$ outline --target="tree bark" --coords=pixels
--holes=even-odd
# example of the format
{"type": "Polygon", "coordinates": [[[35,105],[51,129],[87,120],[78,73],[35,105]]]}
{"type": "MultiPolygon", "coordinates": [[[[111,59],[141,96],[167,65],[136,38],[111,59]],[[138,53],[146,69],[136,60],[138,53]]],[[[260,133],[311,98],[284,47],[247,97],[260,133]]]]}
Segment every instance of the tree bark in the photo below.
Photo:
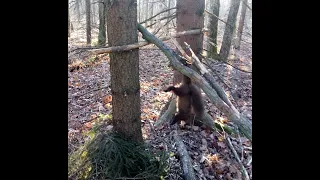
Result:
{"type": "MultiPolygon", "coordinates": [[[[138,49],[133,49],[135,50],[118,52],[110,54],[111,89],[113,98],[112,101],[112,111],[113,115],[112,118],[114,130],[124,138],[136,141],[143,141],[142,136],[140,114],[141,116],[140,103],[140,95],[139,72],[139,53],[138,49]]],[[[136,28],[137,24],[137,7],[136,0],[123,0],[111,1],[109,0],[107,4],[107,22],[108,44],[111,46],[119,46],[138,42],[138,33],[136,28]]]]}
{"type": "Polygon", "coordinates": [[[102,0],[104,1],[99,2],[99,27],[98,44],[100,46],[105,46],[106,42],[106,13],[105,9],[106,11],[106,7],[105,5],[107,0],[102,0]]]}
{"type": "MultiPolygon", "coordinates": [[[[204,15],[205,1],[203,0],[177,0],[177,5],[176,3],[177,11],[176,9],[177,16],[176,20],[177,24],[177,32],[184,31],[195,29],[202,29],[204,26],[204,15]]],[[[202,51],[203,47],[203,34],[198,34],[196,35],[189,35],[177,38],[177,40],[181,46],[184,46],[184,42],[187,42],[197,55],[200,55],[202,51]]],[[[178,71],[174,70],[173,86],[174,85],[176,85],[182,81],[182,79],[183,75],[178,71]]],[[[197,70],[193,67],[190,67],[195,70],[197,70]]]]}
{"type": "Polygon", "coordinates": [[[201,88],[206,94],[216,107],[226,115],[230,121],[234,122],[239,128],[242,133],[252,142],[252,122],[239,113],[237,109],[232,108],[225,103],[219,96],[217,93],[209,84],[205,79],[192,69],[185,66],[177,59],[177,54],[165,44],[153,35],[142,26],[138,23],[138,30],[143,34],[143,38],[150,42],[154,43],[158,48],[162,50],[169,60],[174,68],[180,72],[187,76],[201,88]]]}
{"type": "MultiPolygon", "coordinates": [[[[209,52],[208,56],[211,57],[214,55],[217,55],[217,44],[218,26],[218,19],[215,17],[210,16],[209,25],[209,34],[210,40],[215,46],[211,44],[209,46],[209,52]]],[[[217,15],[215,16],[219,17],[220,1],[221,0],[213,0],[213,1],[210,5],[210,11],[212,11],[212,14],[217,15]]]]}
{"type": "Polygon", "coordinates": [[[232,40],[232,36],[235,28],[236,19],[240,3],[240,0],[231,0],[230,9],[228,16],[227,23],[231,25],[232,26],[225,26],[225,30],[224,32],[223,39],[219,55],[223,60],[226,60],[228,57],[230,50],[232,40]]]}
{"type": "Polygon", "coordinates": [[[86,0],[86,31],[87,41],[87,45],[91,45],[91,23],[90,19],[91,19],[90,17],[91,13],[91,9],[90,4],[91,6],[90,0],[86,0]]]}
{"type": "Polygon", "coordinates": [[[75,4],[76,8],[75,6],[76,10],[78,23],[80,23],[80,3],[81,1],[80,0],[76,0],[75,4]]]}
{"type": "Polygon", "coordinates": [[[235,48],[238,49],[240,48],[241,37],[242,35],[245,19],[247,6],[246,5],[248,1],[249,0],[243,0],[242,3],[241,13],[239,23],[237,34],[237,37],[235,41],[235,48]]]}
{"type": "MultiPolygon", "coordinates": [[[[145,20],[148,19],[148,0],[144,0],[143,3],[144,1],[144,12],[143,10],[144,14],[144,18],[145,20]]],[[[149,25],[150,22],[149,23],[147,20],[146,25],[149,25]]]]}
{"type": "Polygon", "coordinates": [[[68,3],[68,37],[70,37],[70,14],[69,5],[69,1],[68,3]]]}
{"type": "MultiPolygon", "coordinates": [[[[205,1],[203,0],[177,0],[177,32],[186,31],[194,29],[202,29],[204,25],[204,13],[205,1]]],[[[199,34],[201,35],[189,35],[177,38],[177,40],[182,47],[186,41],[195,52],[198,57],[201,54],[203,41],[203,34],[199,34]]]]}
{"type": "MultiPolygon", "coordinates": [[[[154,5],[153,0],[149,0],[151,1],[150,8],[150,13],[148,17],[152,17],[153,15],[153,9],[154,5]]],[[[151,29],[153,25],[151,25],[150,27],[151,29]]]]}

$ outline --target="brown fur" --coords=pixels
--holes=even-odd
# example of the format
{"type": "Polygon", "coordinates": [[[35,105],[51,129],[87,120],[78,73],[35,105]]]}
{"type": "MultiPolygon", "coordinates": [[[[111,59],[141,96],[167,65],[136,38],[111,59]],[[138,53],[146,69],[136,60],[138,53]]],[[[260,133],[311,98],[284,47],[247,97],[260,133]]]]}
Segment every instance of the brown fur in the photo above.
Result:
{"type": "Polygon", "coordinates": [[[187,124],[192,124],[193,119],[195,119],[192,115],[193,112],[196,116],[196,121],[194,121],[195,126],[196,125],[201,125],[202,123],[198,121],[197,120],[202,118],[204,110],[204,107],[200,89],[191,83],[191,79],[189,77],[185,76],[184,76],[182,85],[181,86],[177,88],[173,86],[168,87],[165,91],[166,92],[172,91],[174,93],[178,96],[178,112],[173,119],[170,124],[171,125],[172,125],[182,120],[186,121],[187,124]]]}

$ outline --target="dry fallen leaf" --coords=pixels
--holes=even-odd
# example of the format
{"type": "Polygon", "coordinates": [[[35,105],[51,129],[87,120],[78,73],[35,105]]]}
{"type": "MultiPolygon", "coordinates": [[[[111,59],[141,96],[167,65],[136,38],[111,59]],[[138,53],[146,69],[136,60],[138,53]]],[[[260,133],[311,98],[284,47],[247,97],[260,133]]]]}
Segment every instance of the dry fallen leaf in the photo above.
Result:
{"type": "Polygon", "coordinates": [[[110,103],[112,100],[112,96],[110,95],[106,96],[105,96],[103,100],[104,104],[110,103]]]}
{"type": "Polygon", "coordinates": [[[107,103],[107,105],[106,103],[104,107],[109,110],[113,107],[112,106],[110,103],[107,103]]]}
{"type": "Polygon", "coordinates": [[[216,154],[212,154],[214,155],[208,155],[208,159],[212,162],[217,162],[218,160],[218,155],[216,154]]]}

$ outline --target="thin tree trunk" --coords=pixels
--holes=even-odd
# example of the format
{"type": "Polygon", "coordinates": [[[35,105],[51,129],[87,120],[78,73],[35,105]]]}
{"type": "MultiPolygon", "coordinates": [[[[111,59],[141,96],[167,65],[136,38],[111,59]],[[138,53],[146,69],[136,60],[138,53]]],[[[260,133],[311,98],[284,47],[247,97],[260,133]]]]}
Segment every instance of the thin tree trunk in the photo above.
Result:
{"type": "Polygon", "coordinates": [[[78,23],[80,23],[80,19],[81,21],[80,16],[80,0],[76,0],[75,6],[76,4],[76,10],[78,23]]]}
{"type": "MultiPolygon", "coordinates": [[[[209,45],[209,52],[208,56],[210,57],[214,57],[214,55],[217,55],[217,44],[218,26],[218,20],[216,17],[210,16],[209,15],[210,20],[209,21],[209,37],[210,37],[209,41],[213,43],[209,45]],[[214,44],[216,45],[213,45],[214,44]]],[[[218,17],[219,17],[220,1],[221,0],[213,0],[210,5],[210,11],[212,11],[212,13],[218,17]]]]}
{"type": "MultiPolygon", "coordinates": [[[[121,135],[123,138],[141,142],[142,140],[141,122],[140,117],[141,113],[140,108],[140,95],[139,72],[139,49],[129,51],[117,52],[110,54],[111,89],[112,95],[112,119],[115,132],[121,135]]],[[[136,43],[138,42],[137,21],[137,9],[136,0],[119,0],[115,1],[108,1],[107,6],[107,22],[108,44],[111,46],[118,46],[136,43]]]]}
{"type": "Polygon", "coordinates": [[[106,23],[105,25],[106,20],[105,16],[106,14],[105,10],[106,8],[105,3],[106,5],[106,0],[103,0],[103,1],[99,3],[99,27],[98,44],[100,46],[105,46],[106,42],[106,23]]]}
{"type": "MultiPolygon", "coordinates": [[[[144,11],[144,15],[145,19],[144,17],[145,20],[148,19],[148,0],[144,0],[144,9],[143,13],[144,11]]],[[[148,20],[146,23],[147,27],[150,23],[148,20]]]]}
{"type": "Polygon", "coordinates": [[[70,14],[69,5],[69,1],[68,3],[68,37],[70,37],[70,14]]]}
{"type": "Polygon", "coordinates": [[[87,45],[91,45],[91,25],[90,16],[91,12],[90,3],[91,5],[90,0],[86,0],[86,29],[87,41],[87,45]]]}
{"type": "Polygon", "coordinates": [[[138,21],[141,22],[141,0],[137,0],[138,10],[138,21]]]}
{"type": "Polygon", "coordinates": [[[96,4],[92,4],[92,14],[91,18],[92,16],[92,21],[91,21],[94,26],[96,23],[95,15],[96,13],[95,14],[96,10],[96,6],[95,8],[96,4]]]}
{"type": "MultiPolygon", "coordinates": [[[[165,31],[167,37],[169,34],[169,23],[168,23],[165,28],[165,31]]],[[[170,5],[170,0],[166,0],[168,1],[166,5],[167,5],[167,9],[169,9],[170,5]]],[[[167,13],[168,18],[170,15],[170,9],[167,13]]]]}
{"type": "MultiPolygon", "coordinates": [[[[153,9],[154,5],[153,0],[149,0],[151,1],[150,8],[150,13],[148,18],[153,16],[153,9]]],[[[152,25],[149,27],[152,28],[152,25]]],[[[151,22],[150,21],[150,23],[151,23],[151,22]]]]}
{"type": "Polygon", "coordinates": [[[227,23],[231,25],[231,26],[226,25],[225,28],[223,39],[219,55],[223,60],[227,60],[230,50],[232,39],[233,32],[235,28],[236,19],[240,3],[240,0],[231,0],[230,9],[228,16],[227,23]]]}
{"type": "Polygon", "coordinates": [[[235,41],[235,48],[238,49],[240,48],[240,43],[243,30],[245,19],[247,6],[246,5],[248,1],[249,0],[243,0],[242,3],[241,13],[239,23],[237,34],[237,37],[235,41]]]}

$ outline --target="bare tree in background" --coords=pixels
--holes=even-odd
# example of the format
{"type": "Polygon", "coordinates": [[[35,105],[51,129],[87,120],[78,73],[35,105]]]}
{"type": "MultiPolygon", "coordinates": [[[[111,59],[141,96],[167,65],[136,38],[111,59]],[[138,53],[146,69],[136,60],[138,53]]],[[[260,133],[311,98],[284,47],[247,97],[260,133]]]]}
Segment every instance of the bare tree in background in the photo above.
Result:
{"type": "MultiPolygon", "coordinates": [[[[142,136],[140,114],[141,116],[140,103],[140,95],[139,72],[139,49],[135,49],[130,51],[114,52],[110,54],[111,91],[112,93],[112,118],[114,130],[126,139],[130,139],[136,141],[143,141],[142,136]]],[[[138,42],[137,21],[137,0],[120,0],[114,1],[108,0],[107,5],[107,24],[108,42],[109,46],[118,46],[132,44],[138,42]]]]}
{"type": "Polygon", "coordinates": [[[69,4],[69,0],[68,2],[68,37],[70,37],[70,17],[69,4]]]}
{"type": "Polygon", "coordinates": [[[75,7],[77,18],[79,24],[80,22],[80,17],[81,19],[80,12],[80,6],[81,0],[76,0],[75,3],[75,7]]]}
{"type": "MultiPolygon", "coordinates": [[[[153,0],[149,0],[151,1],[150,4],[150,8],[149,13],[150,11],[149,17],[152,17],[153,16],[153,12],[154,6],[153,0]]],[[[152,22],[149,24],[151,24],[150,28],[152,28],[153,24],[152,26],[152,22]]],[[[148,12],[147,11],[147,13],[148,13],[148,12]]]]}
{"type": "Polygon", "coordinates": [[[91,45],[91,23],[90,19],[91,9],[90,4],[91,6],[90,0],[86,0],[86,29],[87,41],[87,45],[91,45]]]}
{"type": "MultiPolygon", "coordinates": [[[[144,20],[148,19],[149,9],[148,4],[149,0],[143,0],[144,8],[144,10],[142,11],[144,15],[144,20]]],[[[150,23],[150,21],[147,21],[146,24],[147,27],[150,23]]]]}
{"type": "Polygon", "coordinates": [[[96,3],[95,3],[91,5],[92,10],[91,14],[92,12],[91,17],[91,22],[92,24],[96,24],[96,20],[95,16],[96,6],[95,7],[96,3]]]}
{"type": "Polygon", "coordinates": [[[237,34],[237,38],[236,38],[234,47],[237,49],[241,48],[240,47],[240,43],[243,30],[245,20],[246,12],[247,9],[246,4],[248,4],[248,0],[243,0],[242,3],[241,13],[239,23],[237,34]]]}
{"type": "Polygon", "coordinates": [[[105,46],[106,42],[106,23],[105,25],[106,21],[106,2],[107,4],[106,0],[101,0],[99,3],[99,27],[98,44],[100,46],[105,46]]]}
{"type": "Polygon", "coordinates": [[[227,60],[230,50],[232,40],[232,36],[235,29],[235,25],[238,11],[239,10],[240,0],[231,0],[230,8],[228,16],[227,23],[225,27],[222,44],[221,47],[219,54],[219,55],[223,60],[227,60]]]}
{"type": "MultiPolygon", "coordinates": [[[[209,47],[209,51],[208,56],[211,57],[215,57],[213,56],[217,55],[217,44],[218,26],[218,18],[211,16],[210,15],[209,23],[208,28],[209,26],[209,37],[210,37],[209,41],[213,43],[213,44],[210,43],[209,47]]],[[[212,13],[218,17],[219,17],[220,1],[221,0],[215,0],[211,1],[209,9],[212,13]]]]}

